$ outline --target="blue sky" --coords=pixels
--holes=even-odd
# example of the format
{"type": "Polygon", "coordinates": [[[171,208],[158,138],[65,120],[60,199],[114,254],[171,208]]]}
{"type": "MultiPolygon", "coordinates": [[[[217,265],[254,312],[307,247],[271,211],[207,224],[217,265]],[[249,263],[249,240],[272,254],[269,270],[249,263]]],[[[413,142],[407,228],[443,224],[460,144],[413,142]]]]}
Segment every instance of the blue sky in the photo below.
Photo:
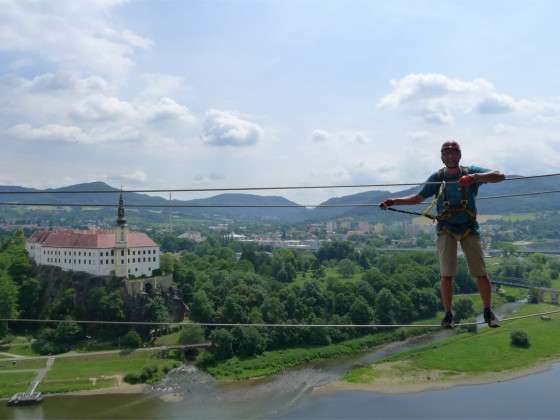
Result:
{"type": "MultiPolygon", "coordinates": [[[[449,137],[459,140],[464,148],[463,161],[518,174],[557,172],[560,165],[560,90],[557,18],[559,6],[556,2],[344,1],[128,1],[113,0],[40,2],[21,0],[0,0],[0,125],[3,152],[0,156],[0,183],[46,187],[98,180],[127,187],[199,187],[397,182],[422,180],[440,166],[438,146],[449,137]]],[[[283,194],[299,202],[312,203],[346,191],[294,191],[283,194]]]]}

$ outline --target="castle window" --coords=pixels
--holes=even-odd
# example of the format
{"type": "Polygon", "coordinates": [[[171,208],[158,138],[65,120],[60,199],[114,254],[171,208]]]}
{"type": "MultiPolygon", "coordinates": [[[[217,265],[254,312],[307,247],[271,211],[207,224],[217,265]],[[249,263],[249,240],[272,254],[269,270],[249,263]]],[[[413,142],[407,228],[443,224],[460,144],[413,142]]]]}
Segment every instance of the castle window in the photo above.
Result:
{"type": "Polygon", "coordinates": [[[111,250],[111,256],[114,256],[114,250],[111,250]]]}
{"type": "Polygon", "coordinates": [[[111,264],[114,264],[114,259],[111,259],[111,264]]]}
{"type": "Polygon", "coordinates": [[[121,264],[124,265],[124,259],[121,259],[121,264]]]}
{"type": "Polygon", "coordinates": [[[121,250],[121,256],[124,256],[124,250],[121,250]]]}

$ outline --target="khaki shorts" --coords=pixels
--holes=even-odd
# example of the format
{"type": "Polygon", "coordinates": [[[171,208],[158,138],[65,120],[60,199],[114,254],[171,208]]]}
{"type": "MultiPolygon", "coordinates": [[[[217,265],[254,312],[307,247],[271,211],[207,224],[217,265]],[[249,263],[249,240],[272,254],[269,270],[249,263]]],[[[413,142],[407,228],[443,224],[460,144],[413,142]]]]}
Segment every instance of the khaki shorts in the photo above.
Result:
{"type": "MultiPolygon", "coordinates": [[[[453,277],[457,275],[457,244],[458,240],[453,236],[447,233],[438,234],[437,243],[440,271],[441,277],[453,277]]],[[[460,240],[462,249],[466,259],[470,275],[473,277],[487,276],[486,267],[480,241],[480,236],[475,234],[470,234],[465,238],[460,240]]]]}

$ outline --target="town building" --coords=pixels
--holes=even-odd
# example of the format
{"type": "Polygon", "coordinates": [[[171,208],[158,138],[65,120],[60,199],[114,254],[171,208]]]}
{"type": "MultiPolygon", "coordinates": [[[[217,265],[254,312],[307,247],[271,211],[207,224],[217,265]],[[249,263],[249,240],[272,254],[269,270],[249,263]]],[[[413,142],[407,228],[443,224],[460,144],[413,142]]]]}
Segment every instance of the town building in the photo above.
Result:
{"type": "Polygon", "coordinates": [[[26,242],[26,248],[30,257],[39,265],[55,266],[70,271],[80,271],[102,276],[114,275],[123,278],[146,276],[152,276],[154,271],[160,268],[160,248],[146,233],[129,231],[125,218],[123,198],[121,193],[118,206],[117,228],[113,230],[100,230],[96,229],[84,230],[61,229],[36,231],[26,242]]]}

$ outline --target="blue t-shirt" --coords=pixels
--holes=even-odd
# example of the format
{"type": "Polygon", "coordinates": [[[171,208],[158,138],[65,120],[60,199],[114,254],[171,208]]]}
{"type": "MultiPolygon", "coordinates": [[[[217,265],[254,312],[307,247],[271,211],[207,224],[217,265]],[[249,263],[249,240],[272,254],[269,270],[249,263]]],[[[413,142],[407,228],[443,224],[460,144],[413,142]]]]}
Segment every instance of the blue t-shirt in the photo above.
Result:
{"type": "MultiPolygon", "coordinates": [[[[442,221],[438,221],[437,230],[439,232],[445,228],[455,235],[463,235],[470,228],[472,233],[479,234],[479,226],[477,222],[465,212],[459,212],[454,214],[449,218],[442,221]]],[[[463,198],[462,186],[456,184],[446,184],[447,194],[447,198],[451,208],[462,207],[461,202],[463,198]]],[[[467,209],[475,215],[477,213],[475,200],[481,182],[476,182],[467,188],[467,201],[468,199],[467,209]]],[[[419,194],[426,199],[438,194],[440,186],[439,184],[425,184],[419,194]]],[[[489,172],[491,170],[475,166],[467,166],[468,174],[481,173],[489,172]]],[[[444,170],[444,181],[456,181],[461,177],[460,173],[450,175],[447,170],[444,170]]],[[[438,199],[437,206],[437,211],[439,215],[444,211],[443,196],[438,199]]],[[[432,174],[427,180],[427,182],[440,182],[439,171],[432,174]]]]}

